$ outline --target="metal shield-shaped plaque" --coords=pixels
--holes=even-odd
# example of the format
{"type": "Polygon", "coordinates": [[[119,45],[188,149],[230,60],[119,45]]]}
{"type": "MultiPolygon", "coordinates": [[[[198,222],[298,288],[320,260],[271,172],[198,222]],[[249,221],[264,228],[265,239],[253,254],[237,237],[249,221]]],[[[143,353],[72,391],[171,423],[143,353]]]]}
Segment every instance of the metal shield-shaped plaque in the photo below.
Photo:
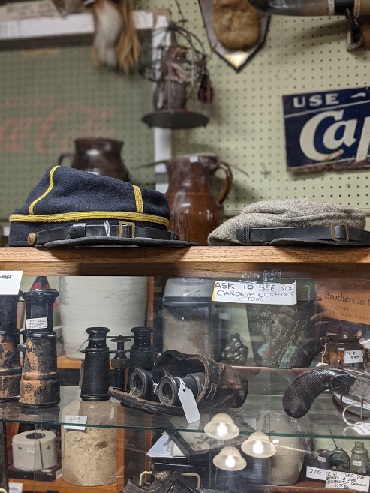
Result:
{"type": "Polygon", "coordinates": [[[199,2],[209,42],[212,50],[228,63],[236,72],[240,72],[241,70],[251,58],[262,46],[265,39],[270,17],[269,14],[256,9],[249,4],[248,0],[243,0],[230,2],[230,8],[225,0],[199,0],[199,2]]]}

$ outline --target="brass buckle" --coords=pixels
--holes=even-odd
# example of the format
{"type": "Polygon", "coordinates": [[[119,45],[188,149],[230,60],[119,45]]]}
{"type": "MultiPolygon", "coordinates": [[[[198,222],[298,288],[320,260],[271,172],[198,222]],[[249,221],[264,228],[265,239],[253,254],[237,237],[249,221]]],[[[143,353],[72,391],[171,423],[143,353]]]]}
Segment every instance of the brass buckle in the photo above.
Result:
{"type": "Polygon", "coordinates": [[[119,221],[118,226],[118,233],[121,238],[122,236],[123,230],[123,226],[130,226],[131,228],[131,238],[134,239],[135,237],[135,223],[133,222],[123,221],[119,221]]]}
{"type": "Polygon", "coordinates": [[[330,229],[331,236],[332,240],[340,243],[346,241],[348,242],[350,238],[350,235],[349,228],[347,224],[331,224],[330,229]],[[344,239],[338,239],[335,234],[335,228],[337,227],[341,227],[345,228],[346,238],[344,239]]]}

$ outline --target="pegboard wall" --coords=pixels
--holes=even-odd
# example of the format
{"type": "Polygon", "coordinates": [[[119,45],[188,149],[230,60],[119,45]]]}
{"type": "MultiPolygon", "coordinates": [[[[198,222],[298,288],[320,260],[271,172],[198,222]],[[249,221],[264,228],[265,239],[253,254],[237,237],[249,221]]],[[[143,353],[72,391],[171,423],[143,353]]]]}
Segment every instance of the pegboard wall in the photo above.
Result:
{"type": "MultiPolygon", "coordinates": [[[[272,16],[264,46],[238,74],[210,50],[197,0],[180,0],[181,9],[188,22],[185,26],[200,37],[210,54],[209,71],[215,93],[211,120],[207,126],[199,129],[173,132],[173,153],[180,154],[211,151],[232,165],[235,182],[225,204],[225,216],[233,216],[249,203],[262,200],[305,197],[359,207],[370,214],[368,190],[369,171],[363,170],[320,173],[296,176],[287,172],[285,151],[282,96],[297,93],[359,87],[368,85],[370,69],[370,51],[360,50],[349,53],[346,49],[346,20],[340,17],[307,18],[272,16]]],[[[59,153],[72,149],[72,140],[87,129],[96,133],[109,130],[114,138],[122,138],[125,142],[123,156],[135,182],[145,186],[153,186],[154,177],[152,168],[137,168],[138,164],[149,162],[153,155],[152,132],[141,123],[140,82],[137,76],[129,77],[97,69],[92,64],[89,46],[38,50],[0,51],[1,72],[0,77],[0,152],[1,174],[0,217],[5,218],[20,205],[45,168],[54,163],[59,153]],[[28,152],[20,155],[17,150],[21,145],[28,152]],[[52,104],[51,110],[45,106],[48,99],[52,104]]],[[[171,9],[174,21],[180,18],[175,1],[136,1],[136,8],[146,10],[163,7],[171,9]]]]}

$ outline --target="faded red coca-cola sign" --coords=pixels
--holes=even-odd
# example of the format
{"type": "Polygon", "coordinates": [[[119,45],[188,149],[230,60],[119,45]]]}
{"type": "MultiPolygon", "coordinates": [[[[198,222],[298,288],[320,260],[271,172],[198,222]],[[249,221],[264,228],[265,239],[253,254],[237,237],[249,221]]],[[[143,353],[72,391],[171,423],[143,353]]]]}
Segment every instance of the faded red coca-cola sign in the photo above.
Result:
{"type": "Polygon", "coordinates": [[[9,98],[4,101],[0,115],[0,150],[16,154],[28,151],[33,151],[42,155],[53,154],[57,152],[65,152],[71,148],[71,143],[75,138],[96,135],[107,137],[114,137],[115,131],[113,123],[115,114],[115,108],[109,106],[103,107],[95,107],[81,103],[73,103],[55,104],[51,98],[22,101],[18,98],[9,98]]]}

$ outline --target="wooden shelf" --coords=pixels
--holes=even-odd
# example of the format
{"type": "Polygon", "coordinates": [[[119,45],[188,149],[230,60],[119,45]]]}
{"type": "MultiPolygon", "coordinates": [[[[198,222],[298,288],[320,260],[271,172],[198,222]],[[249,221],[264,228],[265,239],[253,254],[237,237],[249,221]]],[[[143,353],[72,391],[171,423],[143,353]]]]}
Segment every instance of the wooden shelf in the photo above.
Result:
{"type": "Polygon", "coordinates": [[[89,487],[72,485],[66,482],[61,478],[59,478],[51,482],[35,481],[27,479],[9,479],[9,482],[15,482],[23,484],[23,491],[25,492],[46,493],[52,491],[58,491],[58,493],[114,493],[119,490],[117,490],[117,484],[115,483],[109,485],[89,487]]]}
{"type": "Polygon", "coordinates": [[[370,278],[370,248],[364,247],[318,247],[314,248],[298,247],[245,247],[241,246],[225,247],[204,247],[200,246],[187,248],[129,247],[73,248],[69,249],[57,248],[46,250],[39,250],[34,248],[0,247],[0,270],[22,270],[24,275],[34,276],[39,275],[100,275],[104,276],[125,275],[176,277],[218,277],[223,276],[238,277],[245,273],[258,272],[268,269],[277,269],[283,271],[285,275],[293,274],[309,277],[356,277],[370,278]]]}
{"type": "MultiPolygon", "coordinates": [[[[24,487],[24,492],[31,491],[37,493],[46,493],[50,491],[57,491],[60,493],[112,493],[117,491],[116,484],[106,485],[107,486],[87,487],[76,486],[66,483],[61,477],[53,482],[44,482],[28,480],[9,480],[16,482],[22,482],[24,487]]],[[[317,493],[321,490],[326,493],[337,493],[337,490],[325,488],[325,483],[306,480],[290,486],[277,486],[273,485],[260,487],[262,492],[263,491],[274,493],[302,493],[303,491],[306,493],[317,493]]],[[[351,491],[355,490],[346,490],[351,491]]]]}
{"type": "Polygon", "coordinates": [[[82,364],[82,360],[73,359],[69,358],[65,355],[64,355],[57,357],[57,365],[59,369],[80,369],[82,364]]]}
{"type": "MultiPolygon", "coordinates": [[[[87,10],[83,13],[73,14],[63,17],[58,13],[56,9],[50,8],[50,12],[48,16],[38,15],[34,12],[27,18],[27,7],[21,4],[12,7],[12,15],[7,17],[7,6],[0,6],[0,41],[5,40],[21,40],[37,38],[47,38],[60,36],[85,35],[92,35],[94,31],[92,11],[87,10]],[[18,11],[19,18],[15,18],[16,14],[14,11],[18,11]]],[[[168,13],[163,10],[156,13],[149,11],[135,11],[133,16],[136,30],[150,30],[155,26],[160,28],[168,24],[168,13]]],[[[23,3],[27,5],[28,1],[23,3]]]]}
{"type": "MultiPolygon", "coordinates": [[[[321,481],[304,480],[299,482],[294,485],[288,486],[277,486],[273,485],[265,487],[265,491],[276,493],[302,493],[303,491],[306,493],[317,493],[322,490],[326,493],[338,493],[338,489],[329,488],[325,488],[325,482],[321,481]]],[[[356,491],[349,489],[345,491],[356,491]]]]}

